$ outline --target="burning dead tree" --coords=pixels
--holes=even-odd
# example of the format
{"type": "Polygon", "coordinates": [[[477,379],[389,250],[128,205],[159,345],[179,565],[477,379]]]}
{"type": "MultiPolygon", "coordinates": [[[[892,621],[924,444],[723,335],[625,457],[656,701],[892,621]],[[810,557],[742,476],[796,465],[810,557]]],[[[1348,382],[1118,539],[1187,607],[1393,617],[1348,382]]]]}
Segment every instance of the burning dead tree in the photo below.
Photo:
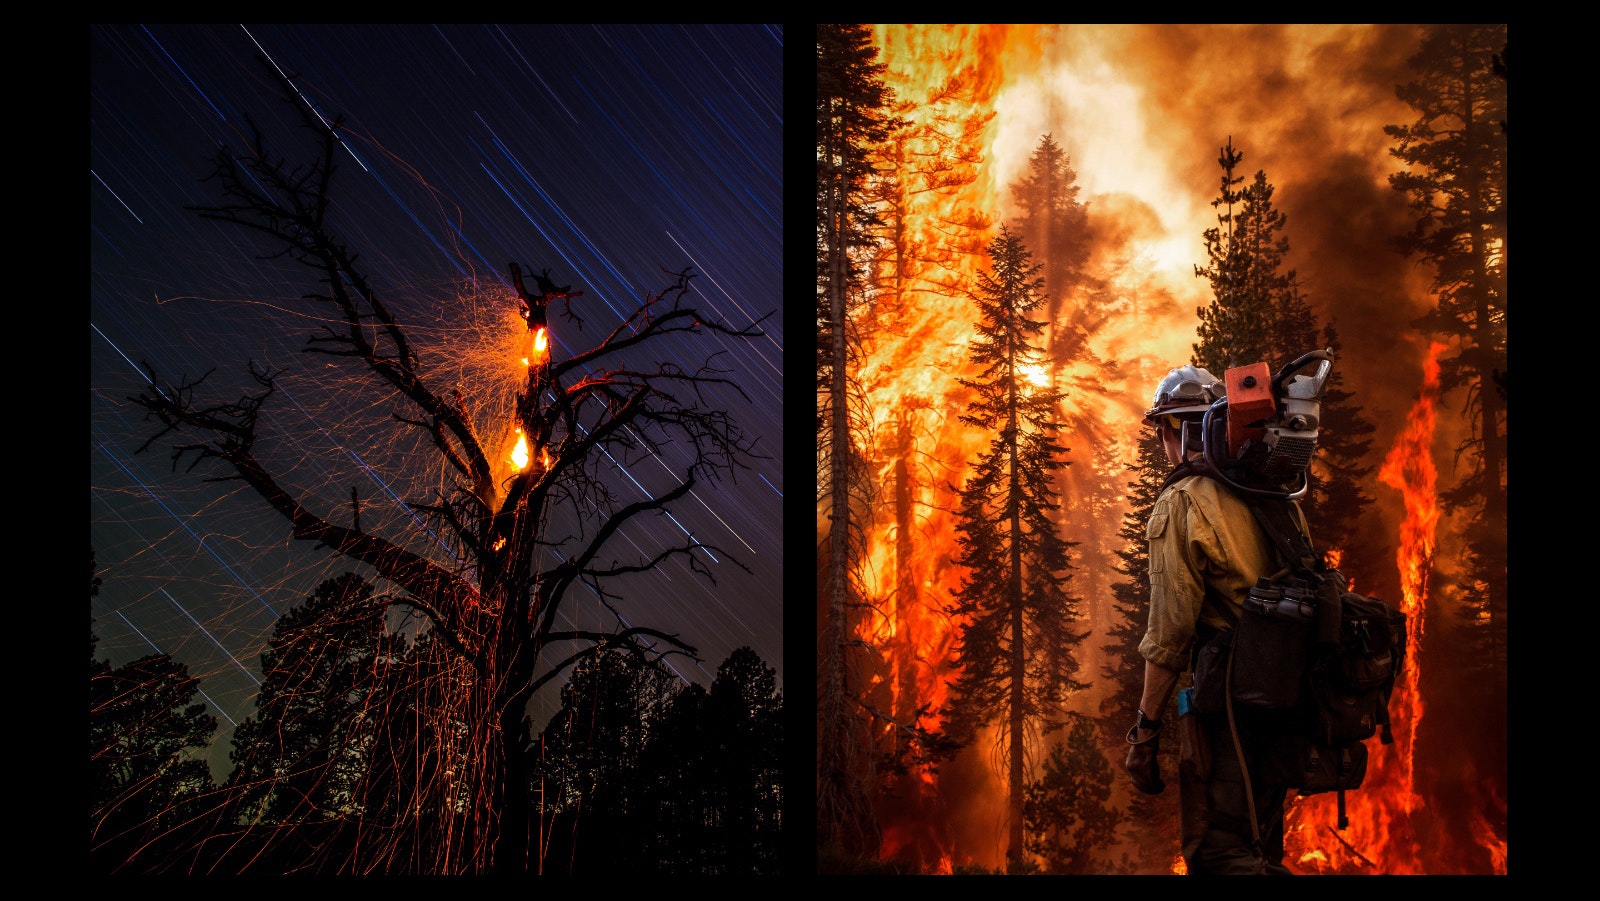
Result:
{"type": "MultiPolygon", "coordinates": [[[[752,454],[752,443],[725,411],[705,407],[702,390],[719,386],[744,394],[710,358],[693,371],[668,362],[641,368],[629,359],[673,336],[719,334],[738,338],[759,337],[758,322],[736,328],[707,317],[688,303],[693,273],[678,271],[592,347],[557,361],[549,351],[549,302],[581,294],[552,284],[545,269],[530,292],[516,263],[509,266],[527,325],[529,356],[512,415],[521,440],[509,478],[461,393],[434,385],[404,327],[327,223],[341,121],[324,122],[281,76],[285,96],[321,145],[319,159],[291,168],[270,153],[258,129],[247,153],[217,152],[213,176],[224,202],[197,212],[263,235],[275,251],[320,273],[321,290],[305,296],[331,315],[305,350],[350,361],[363,381],[394,398],[393,430],[418,430],[443,472],[439,496],[408,502],[449,551],[428,555],[406,547],[407,535],[363,528],[356,500],[348,514],[296,492],[258,451],[261,420],[280,374],[251,362],[252,393],[236,401],[206,405],[198,399],[204,376],[162,386],[151,371],[151,390],[131,399],[164,426],[139,451],[176,432],[204,436],[172,448],[172,464],[214,465],[229,473],[215,480],[241,480],[292,526],[292,536],[364,565],[398,590],[372,595],[369,604],[419,614],[436,644],[453,654],[452,698],[421,715],[449,721],[450,742],[406,752],[436,756],[450,803],[401,799],[390,808],[407,812],[425,851],[414,858],[435,872],[524,874],[537,854],[530,831],[536,813],[530,788],[528,703],[539,689],[600,649],[623,647],[645,659],[696,654],[678,635],[622,621],[608,630],[558,629],[557,618],[575,589],[585,588],[610,607],[612,577],[653,571],[675,557],[711,580],[705,557],[732,559],[691,537],[644,551],[632,562],[618,561],[611,550],[622,526],[664,513],[705,479],[734,474],[752,454]],[[629,504],[612,491],[617,468],[670,444],[685,454],[677,486],[629,504]],[[553,511],[563,525],[547,528],[553,511]],[[540,663],[547,648],[557,662],[540,663]]],[[[365,841],[353,857],[328,864],[339,872],[387,872],[383,841],[365,841]]],[[[565,320],[582,328],[568,299],[565,320]]]]}

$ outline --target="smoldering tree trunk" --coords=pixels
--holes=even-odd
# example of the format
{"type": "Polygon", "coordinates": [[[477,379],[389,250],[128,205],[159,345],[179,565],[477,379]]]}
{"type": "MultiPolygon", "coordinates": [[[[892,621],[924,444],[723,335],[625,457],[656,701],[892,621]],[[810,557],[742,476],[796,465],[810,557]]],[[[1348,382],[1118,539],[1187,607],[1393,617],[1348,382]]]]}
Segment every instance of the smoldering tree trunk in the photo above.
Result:
{"type": "Polygon", "coordinates": [[[500,746],[504,771],[504,789],[495,854],[495,869],[498,874],[515,876],[527,874],[532,853],[529,837],[532,814],[531,769],[527,760],[523,711],[527,701],[525,697],[502,708],[499,716],[500,746]]]}

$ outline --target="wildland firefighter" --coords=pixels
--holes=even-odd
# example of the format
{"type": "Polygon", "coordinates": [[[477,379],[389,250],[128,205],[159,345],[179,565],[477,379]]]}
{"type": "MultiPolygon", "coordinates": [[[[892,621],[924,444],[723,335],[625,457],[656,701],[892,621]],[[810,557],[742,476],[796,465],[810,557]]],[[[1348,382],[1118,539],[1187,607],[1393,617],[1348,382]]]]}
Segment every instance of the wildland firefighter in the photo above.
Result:
{"type": "MultiPolygon", "coordinates": [[[[1272,544],[1244,501],[1220,482],[1194,471],[1204,466],[1202,423],[1209,408],[1226,395],[1226,386],[1204,368],[1188,365],[1173,369],[1159,382],[1143,422],[1159,430],[1166,456],[1174,467],[1148,518],[1150,601],[1147,628],[1138,649],[1146,663],[1138,718],[1129,733],[1125,767],[1139,791],[1154,794],[1164,789],[1157,762],[1162,714],[1183,672],[1195,670],[1200,652],[1220,647],[1239,618],[1246,595],[1258,580],[1275,569],[1272,544]]],[[[1232,730],[1221,712],[1202,713],[1180,708],[1181,744],[1179,774],[1182,852],[1189,874],[1289,874],[1282,865],[1285,786],[1273,784],[1260,766],[1246,776],[1232,738],[1235,731],[1248,759],[1257,758],[1282,715],[1279,711],[1239,710],[1232,730]],[[1256,829],[1251,826],[1250,806],[1254,805],[1256,829]]]]}
{"type": "Polygon", "coordinates": [[[1291,787],[1301,796],[1337,792],[1337,829],[1348,826],[1345,794],[1361,787],[1367,771],[1369,737],[1393,744],[1388,705],[1407,653],[1407,615],[1381,599],[1349,590],[1348,582],[1313,546],[1298,501],[1310,490],[1309,466],[1319,439],[1323,395],[1332,370],[1331,351],[1314,349],[1272,375],[1264,362],[1229,368],[1223,382],[1193,364],[1173,369],[1159,382],[1143,422],[1157,429],[1172,467],[1152,508],[1146,528],[1151,592],[1147,628],[1138,649],[1144,661],[1144,684],[1124,766],[1138,789],[1149,794],[1164,790],[1157,759],[1162,713],[1185,669],[1193,683],[1178,692],[1180,846],[1190,874],[1288,875],[1283,858],[1284,801],[1291,787]]]}

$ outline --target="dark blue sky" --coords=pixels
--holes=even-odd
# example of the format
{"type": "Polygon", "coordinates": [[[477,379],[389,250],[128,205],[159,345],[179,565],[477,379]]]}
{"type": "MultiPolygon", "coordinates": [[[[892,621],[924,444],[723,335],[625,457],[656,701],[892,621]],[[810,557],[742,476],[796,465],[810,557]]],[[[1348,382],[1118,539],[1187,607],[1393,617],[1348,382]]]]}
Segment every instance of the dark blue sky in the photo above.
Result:
{"type": "MultiPolygon", "coordinates": [[[[435,365],[471,392],[485,325],[504,313],[485,300],[510,291],[506,263],[514,260],[585,293],[573,303],[584,331],[555,320],[556,354],[591,345],[679,269],[693,268],[696,304],[735,326],[763,317],[764,338],[714,338],[663,345],[647,359],[697,367],[713,352],[748,398],[721,388],[706,403],[730,410],[764,455],[731,480],[703,483],[665,518],[629,530],[614,552],[619,562],[687,532],[726,551],[712,567],[716,584],[676,563],[616,587],[611,612],[580,590],[570,615],[598,626],[617,618],[674,632],[701,651],[702,664],[676,663],[682,676],[707,684],[728,652],[748,644],[782,675],[782,26],[262,26],[120,25],[91,27],[90,140],[90,535],[103,585],[92,608],[100,655],[118,664],[158,649],[189,665],[218,718],[220,747],[253,708],[261,653],[278,617],[326,578],[355,567],[290,535],[287,523],[238,482],[207,482],[208,469],[171,469],[172,435],[135,454],[158,427],[126,398],[148,388],[146,362],[166,381],[215,370],[204,385],[209,401],[233,400],[247,390],[247,360],[284,370],[279,389],[263,414],[262,445],[289,483],[333,512],[355,486],[368,499],[364,519],[405,531],[420,466],[390,438],[392,403],[303,349],[322,311],[300,296],[317,288],[315,274],[288,261],[258,259],[267,248],[238,227],[206,220],[187,207],[218,203],[207,158],[219,144],[241,145],[252,120],[292,160],[312,147],[255,54],[263,52],[325,117],[346,116],[346,139],[333,189],[332,228],[361,254],[366,273],[435,365]]],[[[615,489],[622,498],[671,486],[680,448],[618,469],[615,489]]]]}

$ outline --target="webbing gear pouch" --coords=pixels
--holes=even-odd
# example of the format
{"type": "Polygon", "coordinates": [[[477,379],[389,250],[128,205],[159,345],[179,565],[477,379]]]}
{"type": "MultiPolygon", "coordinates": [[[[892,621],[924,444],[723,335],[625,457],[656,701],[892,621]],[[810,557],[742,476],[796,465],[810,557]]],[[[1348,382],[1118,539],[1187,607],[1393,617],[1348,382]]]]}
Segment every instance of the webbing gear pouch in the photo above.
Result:
{"type": "Polygon", "coordinates": [[[1403,665],[1406,647],[1406,614],[1381,600],[1345,590],[1342,578],[1326,580],[1321,593],[1337,599],[1336,639],[1322,643],[1315,649],[1317,656],[1308,671],[1307,687],[1312,699],[1312,735],[1325,746],[1362,741],[1379,732],[1382,744],[1392,743],[1387,707],[1394,685],[1403,665]]]}
{"type": "Polygon", "coordinates": [[[1336,791],[1354,790],[1362,785],[1367,770],[1368,750],[1362,741],[1354,741],[1328,745],[1320,742],[1307,735],[1291,733],[1274,737],[1267,747],[1263,763],[1263,780],[1270,784],[1296,788],[1301,796],[1336,791]]]}
{"type": "Polygon", "coordinates": [[[1247,593],[1235,631],[1233,671],[1231,677],[1232,696],[1236,704],[1267,709],[1288,709],[1298,705],[1304,694],[1303,686],[1317,625],[1318,606],[1310,585],[1303,580],[1294,578],[1279,581],[1263,578],[1247,593]]]}

